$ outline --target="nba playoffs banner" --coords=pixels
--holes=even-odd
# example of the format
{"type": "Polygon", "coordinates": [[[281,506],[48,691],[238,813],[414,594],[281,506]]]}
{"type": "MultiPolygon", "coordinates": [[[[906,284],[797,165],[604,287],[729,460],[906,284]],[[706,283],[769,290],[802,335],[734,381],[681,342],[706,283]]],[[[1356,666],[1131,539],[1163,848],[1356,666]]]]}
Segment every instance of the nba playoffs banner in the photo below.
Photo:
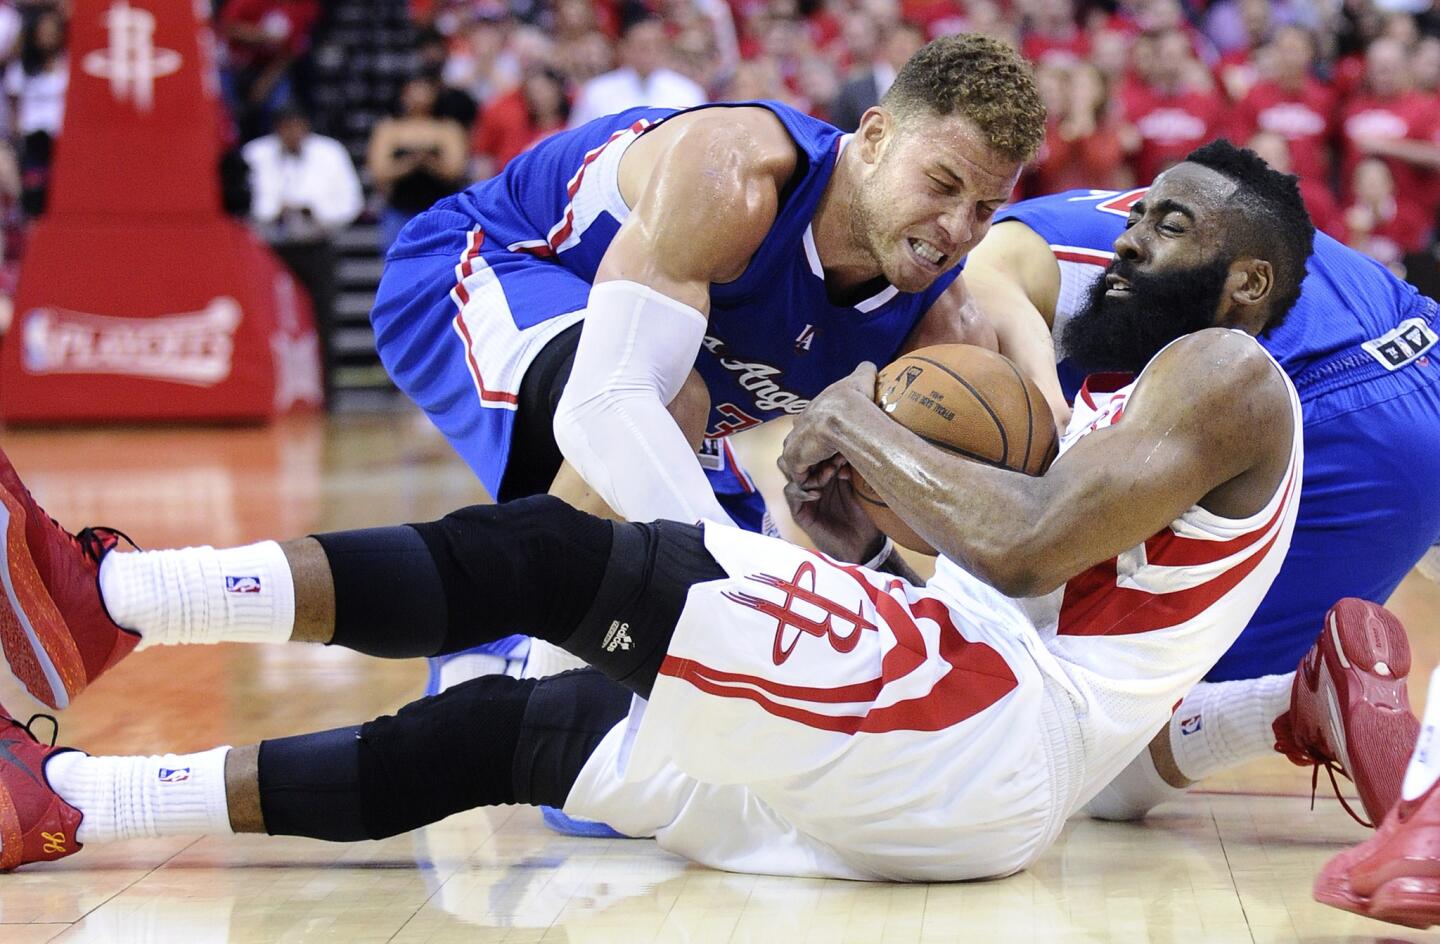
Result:
{"type": "Polygon", "coordinates": [[[280,262],[245,227],[221,212],[219,179],[220,103],[208,0],[74,0],[69,36],[71,72],[63,131],[57,143],[46,213],[33,230],[23,260],[12,326],[0,346],[0,416],[17,421],[132,419],[259,419],[320,402],[319,353],[307,298],[280,262]]]}

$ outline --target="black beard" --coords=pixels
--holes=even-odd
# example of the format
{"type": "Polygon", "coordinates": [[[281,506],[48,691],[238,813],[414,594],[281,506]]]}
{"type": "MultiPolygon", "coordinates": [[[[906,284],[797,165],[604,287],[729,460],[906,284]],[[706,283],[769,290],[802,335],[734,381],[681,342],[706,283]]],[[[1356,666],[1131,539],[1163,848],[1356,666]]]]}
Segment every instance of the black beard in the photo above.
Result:
{"type": "Polygon", "coordinates": [[[1127,261],[1116,258],[1091,288],[1084,305],[1062,330],[1061,349],[1070,360],[1086,372],[1119,371],[1137,374],[1165,345],[1186,334],[1213,326],[1230,263],[1222,257],[1207,263],[1163,275],[1140,274],[1127,261]],[[1117,297],[1107,296],[1106,277],[1113,273],[1128,281],[1130,293],[1117,297]]]}

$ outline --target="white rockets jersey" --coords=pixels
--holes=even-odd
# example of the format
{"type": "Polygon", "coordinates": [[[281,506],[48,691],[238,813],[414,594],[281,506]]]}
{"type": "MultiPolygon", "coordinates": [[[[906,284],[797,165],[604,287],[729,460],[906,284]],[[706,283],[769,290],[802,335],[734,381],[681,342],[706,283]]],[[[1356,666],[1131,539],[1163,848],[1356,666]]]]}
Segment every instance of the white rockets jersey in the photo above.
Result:
{"type": "MultiPolygon", "coordinates": [[[[1061,593],[1037,602],[1011,600],[944,558],[926,588],[734,528],[706,526],[705,544],[728,577],[692,587],[648,705],[641,701],[589,759],[565,805],[566,812],[602,820],[631,835],[653,835],[663,847],[713,867],[744,871],[866,879],[940,881],[1003,875],[1025,867],[1049,847],[1068,816],[1104,786],[1164,724],[1172,708],[1234,640],[1260,601],[1288,548],[1298,497],[1301,460],[1299,407],[1291,389],[1295,417],[1290,466],[1265,510],[1235,522],[1194,507],[1150,540],[1074,578],[1061,593]]],[[[1061,450],[1091,432],[1120,422],[1133,384],[1082,396],[1061,450]]]]}
{"type": "MultiPolygon", "coordinates": [[[[1087,737],[1083,802],[1108,783],[1167,720],[1176,703],[1203,676],[1249,622],[1278,573],[1288,551],[1298,511],[1303,473],[1303,421],[1299,397],[1289,378],[1270,357],[1290,396],[1293,420],[1290,464],[1281,484],[1264,509],[1244,519],[1227,519],[1195,505],[1150,539],[1076,576],[1057,592],[1025,604],[1046,647],[1080,700],[1087,737]],[[1127,747],[1127,733],[1139,730],[1140,742],[1127,747]]],[[[1059,461],[1084,435],[1120,423],[1138,379],[1113,373],[1090,376],[1073,402],[1074,413],[1060,444],[1059,461]]]]}

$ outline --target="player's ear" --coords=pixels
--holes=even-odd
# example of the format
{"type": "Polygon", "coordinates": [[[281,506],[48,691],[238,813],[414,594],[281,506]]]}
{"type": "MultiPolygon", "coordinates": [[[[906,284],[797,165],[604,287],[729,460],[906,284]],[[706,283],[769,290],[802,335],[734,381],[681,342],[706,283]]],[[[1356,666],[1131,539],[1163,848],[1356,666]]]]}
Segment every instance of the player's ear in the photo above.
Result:
{"type": "Polygon", "coordinates": [[[870,108],[863,114],[855,138],[855,143],[859,148],[860,155],[865,162],[871,164],[877,163],[889,138],[894,136],[896,121],[895,117],[888,109],[877,105],[870,108]]]}
{"type": "Polygon", "coordinates": [[[1227,285],[1232,299],[1236,304],[1251,307],[1262,304],[1271,292],[1274,282],[1274,268],[1268,260],[1253,258],[1242,258],[1232,265],[1229,281],[1227,285]]]}

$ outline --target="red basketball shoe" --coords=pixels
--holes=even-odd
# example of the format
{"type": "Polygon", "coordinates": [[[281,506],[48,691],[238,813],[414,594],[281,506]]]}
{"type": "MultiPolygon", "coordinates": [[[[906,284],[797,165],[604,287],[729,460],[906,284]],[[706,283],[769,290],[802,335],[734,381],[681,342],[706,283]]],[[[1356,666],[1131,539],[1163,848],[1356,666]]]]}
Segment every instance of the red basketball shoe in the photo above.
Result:
{"type": "Polygon", "coordinates": [[[82,847],[74,838],[84,814],[63,800],[50,786],[44,774],[44,763],[49,756],[70,749],[41,744],[31,733],[28,725],[22,725],[0,707],[0,873],[26,863],[64,858],[82,847]]]}
{"type": "Polygon", "coordinates": [[[1434,783],[1417,800],[1400,800],[1387,816],[1374,836],[1332,858],[1321,870],[1312,888],[1315,899],[1323,904],[1382,920],[1422,929],[1440,923],[1440,791],[1434,783]]]}
{"type": "Polygon", "coordinates": [[[1333,775],[1336,768],[1354,782],[1371,824],[1379,823],[1399,798],[1404,773],[1418,737],[1420,724],[1409,705],[1406,680],[1410,667],[1410,652],[1405,629],[1395,616],[1377,604],[1346,597],[1327,611],[1321,636],[1302,659],[1294,679],[1290,709],[1273,723],[1277,749],[1299,765],[1325,766],[1333,775]]]}
{"type": "Polygon", "coordinates": [[[0,526],[4,539],[0,546],[0,644],[10,669],[32,695],[51,707],[63,708],[99,675],[130,652],[140,640],[139,635],[120,628],[110,618],[100,598],[98,579],[99,560],[118,542],[118,532],[92,527],[72,536],[38,507],[6,456],[0,450],[0,526]]]}

